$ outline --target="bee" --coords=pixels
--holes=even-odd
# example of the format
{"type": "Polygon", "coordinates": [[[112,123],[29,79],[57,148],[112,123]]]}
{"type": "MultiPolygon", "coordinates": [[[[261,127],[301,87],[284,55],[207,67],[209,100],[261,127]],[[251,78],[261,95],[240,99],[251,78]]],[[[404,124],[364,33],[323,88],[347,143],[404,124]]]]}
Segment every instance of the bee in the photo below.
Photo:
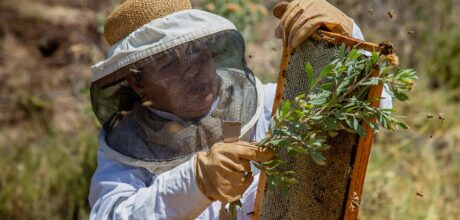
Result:
{"type": "Polygon", "coordinates": [[[395,13],[395,11],[394,10],[390,10],[389,12],[388,10],[388,15],[390,18],[391,19],[394,17],[395,13]]]}
{"type": "Polygon", "coordinates": [[[353,198],[351,202],[351,208],[352,210],[359,209],[360,207],[360,201],[358,196],[356,192],[353,192],[353,198]]]}
{"type": "Polygon", "coordinates": [[[438,115],[438,119],[442,121],[442,122],[446,120],[446,119],[443,114],[444,113],[439,113],[438,115]]]}
{"type": "Polygon", "coordinates": [[[142,106],[147,107],[149,107],[153,105],[153,102],[149,100],[147,100],[143,102],[142,105],[142,106]]]}
{"type": "Polygon", "coordinates": [[[122,111],[120,113],[122,116],[126,116],[132,112],[130,111],[122,111]]]}

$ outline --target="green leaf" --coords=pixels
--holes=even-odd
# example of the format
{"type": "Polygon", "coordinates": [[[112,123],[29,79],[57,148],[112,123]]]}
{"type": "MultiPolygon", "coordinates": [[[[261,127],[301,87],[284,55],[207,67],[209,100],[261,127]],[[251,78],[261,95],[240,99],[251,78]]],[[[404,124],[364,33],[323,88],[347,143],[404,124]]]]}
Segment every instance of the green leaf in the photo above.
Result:
{"type": "Polygon", "coordinates": [[[365,136],[366,134],[366,133],[363,127],[360,125],[359,120],[354,117],[349,118],[348,116],[345,120],[349,128],[350,128],[360,136],[365,136]]]}
{"type": "Polygon", "coordinates": [[[326,91],[328,90],[332,90],[333,86],[333,84],[331,83],[325,83],[319,86],[319,88],[323,90],[327,90],[326,91]]]}
{"type": "Polygon", "coordinates": [[[320,71],[319,79],[321,79],[329,75],[334,68],[336,66],[332,64],[330,64],[328,65],[322,69],[321,73],[320,71]]]}
{"type": "Polygon", "coordinates": [[[316,164],[321,165],[326,165],[326,161],[325,163],[326,158],[323,155],[316,151],[312,150],[310,150],[309,153],[312,158],[316,164]]]}
{"type": "Polygon", "coordinates": [[[367,80],[359,84],[362,85],[378,85],[379,83],[379,78],[377,77],[372,77],[367,80]]]}
{"type": "Polygon", "coordinates": [[[347,119],[346,118],[346,116],[341,112],[336,112],[334,116],[338,119],[341,120],[347,119]]]}
{"type": "Polygon", "coordinates": [[[312,65],[309,63],[307,63],[305,68],[306,70],[307,79],[308,83],[308,87],[311,91],[312,87],[311,89],[312,86],[315,82],[314,76],[313,69],[312,65]]]}
{"type": "Polygon", "coordinates": [[[271,140],[270,143],[271,144],[275,146],[283,145],[287,145],[288,143],[288,141],[284,139],[274,139],[276,140],[271,140]]]}
{"type": "Polygon", "coordinates": [[[278,159],[274,159],[266,162],[263,162],[262,165],[268,167],[273,167],[277,165],[277,164],[281,164],[282,162],[282,161],[278,159]]]}
{"type": "Polygon", "coordinates": [[[360,52],[359,54],[357,49],[353,49],[349,52],[348,57],[348,59],[351,61],[357,60],[361,55],[360,52]]]}
{"type": "Polygon", "coordinates": [[[310,117],[312,120],[320,120],[324,118],[324,116],[322,115],[314,115],[310,117]]]}
{"type": "Polygon", "coordinates": [[[347,80],[345,79],[340,82],[338,88],[337,86],[338,93],[344,93],[349,86],[350,83],[351,85],[351,80],[349,79],[347,80]]]}
{"type": "Polygon", "coordinates": [[[309,63],[306,63],[305,70],[306,70],[307,76],[309,76],[313,77],[313,68],[311,64],[312,63],[307,62],[309,63]]]}
{"type": "Polygon", "coordinates": [[[289,100],[285,101],[282,107],[281,113],[281,117],[285,117],[289,112],[291,110],[291,106],[289,100]]]}
{"type": "Polygon", "coordinates": [[[337,75],[335,76],[340,76],[340,74],[341,74],[347,70],[347,66],[339,66],[341,67],[337,68],[337,75]]]}
{"type": "Polygon", "coordinates": [[[327,101],[327,99],[329,95],[326,93],[320,93],[318,94],[313,94],[309,95],[309,98],[308,103],[314,105],[321,106],[319,105],[324,105],[327,101]]]}
{"type": "Polygon", "coordinates": [[[409,129],[408,125],[405,123],[400,121],[396,124],[399,124],[397,125],[403,129],[409,129]]]}
{"type": "Polygon", "coordinates": [[[276,130],[275,129],[273,133],[274,135],[287,136],[291,136],[292,134],[289,130],[285,129],[277,129],[276,130]]]}
{"type": "Polygon", "coordinates": [[[262,139],[257,145],[258,146],[264,147],[266,144],[267,143],[269,142],[269,138],[265,137],[267,138],[262,139]]]}
{"type": "Polygon", "coordinates": [[[324,165],[326,158],[321,154],[330,148],[326,140],[339,134],[338,129],[356,133],[361,136],[365,136],[366,132],[361,123],[365,123],[376,132],[381,127],[391,130],[395,130],[399,128],[408,129],[407,125],[392,114],[393,110],[380,109],[371,105],[372,100],[366,99],[370,87],[381,82],[387,84],[390,89],[390,93],[397,99],[404,101],[408,99],[408,94],[415,84],[416,74],[411,70],[397,69],[380,60],[379,54],[374,52],[371,57],[363,56],[359,50],[354,49],[350,51],[343,44],[339,50],[339,59],[336,59],[320,71],[317,77],[310,62],[305,65],[306,76],[309,86],[305,93],[299,95],[291,102],[283,102],[278,108],[266,139],[260,143],[276,152],[276,160],[256,165],[267,173],[269,189],[276,188],[286,193],[290,184],[296,184],[291,171],[280,157],[279,152],[287,153],[287,157],[300,156],[308,153],[315,163],[324,165]],[[360,84],[360,79],[378,66],[382,74],[376,77],[370,77],[360,84]],[[374,122],[375,118],[379,123],[374,122]]]}
{"type": "Polygon", "coordinates": [[[379,58],[379,57],[377,53],[378,52],[372,52],[371,60],[373,64],[376,64],[378,62],[379,58]]]}
{"type": "Polygon", "coordinates": [[[337,124],[337,120],[334,118],[330,117],[326,117],[325,122],[325,129],[328,130],[336,130],[337,124]]]}
{"type": "Polygon", "coordinates": [[[385,118],[383,114],[379,113],[381,114],[378,114],[377,119],[380,124],[383,128],[389,129],[388,122],[386,118],[385,118]]]}
{"type": "Polygon", "coordinates": [[[343,44],[339,47],[339,51],[338,55],[339,59],[343,59],[345,56],[346,49],[346,45],[344,44],[343,44]]]}
{"type": "Polygon", "coordinates": [[[315,148],[315,150],[319,152],[323,152],[328,150],[332,147],[329,145],[325,144],[321,144],[321,145],[315,148]]]}
{"type": "Polygon", "coordinates": [[[369,127],[375,131],[378,131],[379,129],[378,125],[375,123],[367,119],[364,119],[365,121],[369,126],[369,127]]]}
{"type": "Polygon", "coordinates": [[[393,92],[393,93],[395,97],[396,98],[400,101],[404,101],[408,100],[409,97],[408,96],[406,93],[398,89],[394,89],[393,92]]]}
{"type": "Polygon", "coordinates": [[[290,147],[290,146],[286,148],[287,153],[291,156],[295,156],[297,153],[296,149],[292,147],[290,147]]]}
{"type": "Polygon", "coordinates": [[[356,125],[354,129],[358,134],[358,135],[362,137],[366,136],[366,133],[364,129],[360,124],[358,120],[355,119],[355,125],[356,125]]]}
{"type": "Polygon", "coordinates": [[[285,181],[286,183],[291,184],[297,184],[300,182],[294,178],[286,178],[285,181]]]}

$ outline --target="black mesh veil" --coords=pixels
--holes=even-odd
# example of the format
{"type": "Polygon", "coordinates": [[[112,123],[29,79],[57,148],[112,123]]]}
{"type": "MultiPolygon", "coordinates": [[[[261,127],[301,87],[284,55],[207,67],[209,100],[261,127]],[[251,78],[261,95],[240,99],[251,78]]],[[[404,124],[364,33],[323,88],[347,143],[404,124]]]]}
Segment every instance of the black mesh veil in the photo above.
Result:
{"type": "Polygon", "coordinates": [[[243,125],[253,122],[257,117],[258,97],[257,80],[246,65],[244,54],[244,42],[240,34],[234,30],[225,30],[198,39],[192,40],[148,57],[126,66],[107,76],[92,83],[91,88],[91,101],[94,112],[107,133],[106,141],[112,150],[131,159],[146,162],[164,162],[181,160],[222,140],[222,121],[239,121],[243,125]]]}
{"type": "MultiPolygon", "coordinates": [[[[172,54],[176,49],[186,47],[190,45],[200,45],[205,47],[211,54],[211,61],[216,69],[230,69],[241,70],[241,74],[243,75],[255,85],[254,76],[248,67],[247,67],[244,55],[244,42],[242,37],[236,30],[227,30],[195,40],[165,51],[160,54],[172,54]]],[[[112,77],[106,77],[91,84],[91,103],[95,114],[99,121],[103,124],[110,118],[121,111],[129,110],[120,105],[122,100],[114,96],[119,96],[121,91],[117,91],[123,86],[128,85],[124,78],[119,76],[125,76],[130,74],[141,68],[146,64],[150,62],[155,62],[155,58],[160,55],[155,55],[129,65],[122,68],[112,75],[117,75],[113,78],[122,78],[120,79],[111,80],[112,77]]],[[[186,57],[182,57],[179,59],[186,59],[186,57]]]]}

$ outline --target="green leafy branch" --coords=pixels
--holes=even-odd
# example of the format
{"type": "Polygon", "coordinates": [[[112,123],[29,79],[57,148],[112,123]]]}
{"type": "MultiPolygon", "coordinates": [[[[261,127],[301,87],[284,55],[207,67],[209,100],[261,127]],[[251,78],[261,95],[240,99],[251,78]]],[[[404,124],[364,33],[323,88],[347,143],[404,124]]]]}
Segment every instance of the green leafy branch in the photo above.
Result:
{"type": "Polygon", "coordinates": [[[286,161],[281,160],[280,153],[284,150],[289,156],[308,155],[319,165],[326,165],[326,158],[321,154],[332,147],[325,143],[328,138],[338,135],[338,130],[345,130],[365,137],[366,133],[360,122],[365,122],[375,131],[379,131],[379,125],[388,130],[407,129],[408,125],[399,119],[403,117],[393,115],[394,109],[383,109],[373,106],[371,102],[379,100],[368,100],[367,96],[370,88],[381,83],[387,85],[391,96],[401,101],[407,101],[409,92],[413,89],[418,78],[412,69],[397,69],[389,64],[387,60],[375,53],[368,57],[362,55],[358,49],[347,50],[343,45],[339,51],[338,58],[321,70],[316,77],[311,64],[307,63],[305,69],[308,82],[306,92],[289,101],[283,101],[272,119],[272,124],[266,137],[258,145],[276,152],[275,158],[271,161],[255,165],[267,174],[267,182],[270,189],[279,188],[282,192],[286,192],[288,186],[298,182],[293,176],[294,171],[284,168],[286,161]]]}

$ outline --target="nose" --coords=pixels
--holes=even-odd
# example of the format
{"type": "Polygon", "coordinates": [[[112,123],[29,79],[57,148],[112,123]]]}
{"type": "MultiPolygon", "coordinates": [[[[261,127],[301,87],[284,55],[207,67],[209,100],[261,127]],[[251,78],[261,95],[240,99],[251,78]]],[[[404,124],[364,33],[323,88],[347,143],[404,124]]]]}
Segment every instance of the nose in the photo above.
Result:
{"type": "Polygon", "coordinates": [[[211,63],[212,62],[212,58],[207,51],[203,50],[199,50],[194,54],[185,58],[185,62],[183,62],[182,67],[183,72],[185,76],[184,78],[187,79],[193,79],[199,75],[200,73],[205,72],[211,63]]]}
{"type": "Polygon", "coordinates": [[[184,80],[188,80],[192,79],[197,76],[200,71],[199,72],[198,64],[189,62],[183,67],[184,75],[184,80]]]}

